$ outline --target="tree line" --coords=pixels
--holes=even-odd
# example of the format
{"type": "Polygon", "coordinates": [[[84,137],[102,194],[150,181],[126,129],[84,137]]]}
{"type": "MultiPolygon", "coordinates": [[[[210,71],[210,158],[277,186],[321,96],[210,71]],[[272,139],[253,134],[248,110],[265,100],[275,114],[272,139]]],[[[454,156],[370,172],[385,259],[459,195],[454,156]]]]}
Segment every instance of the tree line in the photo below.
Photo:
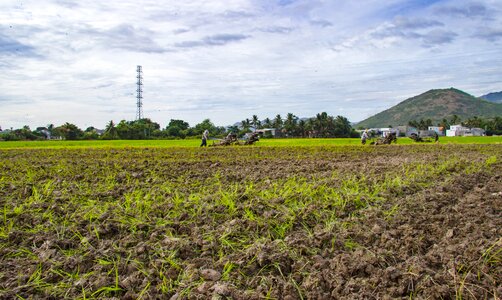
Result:
{"type": "Polygon", "coordinates": [[[279,113],[273,118],[259,119],[257,115],[247,118],[236,124],[229,127],[215,126],[210,119],[206,119],[192,127],[183,120],[171,119],[165,128],[148,118],[132,121],[121,120],[117,125],[113,120],[108,122],[104,130],[100,130],[92,126],[83,130],[74,124],[68,122],[59,126],[49,125],[31,130],[29,126],[24,126],[20,129],[0,131],[0,140],[35,140],[54,139],[77,140],[92,140],[101,139],[105,140],[120,139],[174,139],[199,138],[205,130],[209,131],[210,136],[220,138],[231,132],[241,136],[253,131],[267,129],[274,129],[276,136],[271,136],[271,131],[266,131],[265,137],[356,137],[360,136],[352,127],[348,119],[342,116],[333,117],[322,111],[311,118],[301,119],[289,112],[284,119],[279,113]]]}
{"type": "Polygon", "coordinates": [[[502,117],[497,117],[490,119],[486,119],[479,117],[475,116],[467,119],[463,121],[459,116],[454,115],[449,119],[445,118],[440,122],[434,124],[431,119],[427,119],[413,120],[408,122],[408,125],[416,128],[420,130],[427,130],[429,126],[435,126],[442,127],[446,130],[452,125],[461,125],[470,128],[481,128],[485,130],[487,135],[502,135],[502,117]]]}
{"type": "Polygon", "coordinates": [[[251,119],[246,119],[241,121],[240,126],[241,130],[246,130],[250,128],[261,129],[271,128],[276,129],[277,135],[285,137],[320,137],[324,138],[333,137],[359,137],[359,135],[352,127],[348,119],[342,116],[338,116],[334,117],[329,115],[325,112],[322,112],[311,118],[302,119],[289,112],[284,119],[280,114],[276,115],[273,119],[266,118],[262,121],[259,120],[258,116],[253,115],[251,119]]]}

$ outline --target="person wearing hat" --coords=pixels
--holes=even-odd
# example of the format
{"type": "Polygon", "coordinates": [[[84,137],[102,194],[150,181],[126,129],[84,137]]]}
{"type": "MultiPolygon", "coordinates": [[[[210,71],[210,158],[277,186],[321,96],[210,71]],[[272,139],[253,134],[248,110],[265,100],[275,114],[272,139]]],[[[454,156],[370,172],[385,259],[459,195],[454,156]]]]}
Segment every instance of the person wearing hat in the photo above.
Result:
{"type": "Polygon", "coordinates": [[[367,139],[368,139],[368,131],[366,128],[366,131],[365,129],[361,135],[361,143],[364,145],[365,144],[367,139]]]}
{"type": "Polygon", "coordinates": [[[207,141],[209,133],[210,132],[206,129],[203,133],[202,138],[202,142],[200,146],[200,147],[207,146],[207,141]]]}

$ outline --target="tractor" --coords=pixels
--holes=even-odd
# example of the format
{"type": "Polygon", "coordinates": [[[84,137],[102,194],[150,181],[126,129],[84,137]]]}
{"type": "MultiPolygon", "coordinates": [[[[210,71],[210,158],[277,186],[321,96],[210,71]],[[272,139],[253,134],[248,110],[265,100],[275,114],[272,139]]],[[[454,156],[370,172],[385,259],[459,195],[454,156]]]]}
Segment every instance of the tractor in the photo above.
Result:
{"type": "Polygon", "coordinates": [[[392,143],[397,143],[397,135],[395,132],[391,132],[382,137],[380,137],[375,140],[377,141],[373,141],[369,144],[374,145],[389,145],[392,143]]]}
{"type": "Polygon", "coordinates": [[[218,142],[212,142],[214,143],[210,146],[221,146],[242,145],[252,145],[256,142],[259,141],[259,137],[258,133],[254,132],[255,133],[247,134],[247,138],[243,139],[240,142],[235,133],[230,133],[223,139],[218,140],[218,142]]]}
{"type": "Polygon", "coordinates": [[[439,140],[439,135],[434,131],[423,131],[419,133],[412,133],[409,138],[416,142],[421,143],[426,142],[438,142],[439,140]]]}

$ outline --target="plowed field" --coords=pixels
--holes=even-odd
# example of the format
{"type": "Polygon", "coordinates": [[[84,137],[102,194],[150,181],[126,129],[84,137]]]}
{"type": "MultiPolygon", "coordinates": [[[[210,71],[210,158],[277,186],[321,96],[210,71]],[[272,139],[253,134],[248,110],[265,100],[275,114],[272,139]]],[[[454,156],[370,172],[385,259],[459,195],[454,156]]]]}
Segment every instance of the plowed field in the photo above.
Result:
{"type": "Polygon", "coordinates": [[[31,149],[0,150],[0,275],[0,299],[94,299],[419,299],[498,299],[502,294],[502,147],[498,145],[435,145],[279,147],[179,148],[31,149]]]}

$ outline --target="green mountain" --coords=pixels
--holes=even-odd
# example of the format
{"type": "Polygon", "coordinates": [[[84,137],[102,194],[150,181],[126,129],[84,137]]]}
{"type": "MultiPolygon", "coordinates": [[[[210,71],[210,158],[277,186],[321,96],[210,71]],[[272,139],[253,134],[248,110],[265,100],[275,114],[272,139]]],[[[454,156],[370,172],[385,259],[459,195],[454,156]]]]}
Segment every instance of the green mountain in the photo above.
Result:
{"type": "Polygon", "coordinates": [[[408,99],[392,107],[356,124],[356,127],[368,128],[407,125],[410,120],[431,119],[434,124],[443,120],[444,118],[449,119],[455,114],[463,120],[476,116],[484,118],[488,118],[498,116],[502,116],[502,104],[493,103],[473,96],[458,89],[451,88],[449,89],[437,89],[428,91],[422,94],[408,99]]]}
{"type": "Polygon", "coordinates": [[[500,92],[496,92],[487,94],[480,97],[481,98],[488,101],[498,103],[502,103],[502,91],[500,92]]]}

